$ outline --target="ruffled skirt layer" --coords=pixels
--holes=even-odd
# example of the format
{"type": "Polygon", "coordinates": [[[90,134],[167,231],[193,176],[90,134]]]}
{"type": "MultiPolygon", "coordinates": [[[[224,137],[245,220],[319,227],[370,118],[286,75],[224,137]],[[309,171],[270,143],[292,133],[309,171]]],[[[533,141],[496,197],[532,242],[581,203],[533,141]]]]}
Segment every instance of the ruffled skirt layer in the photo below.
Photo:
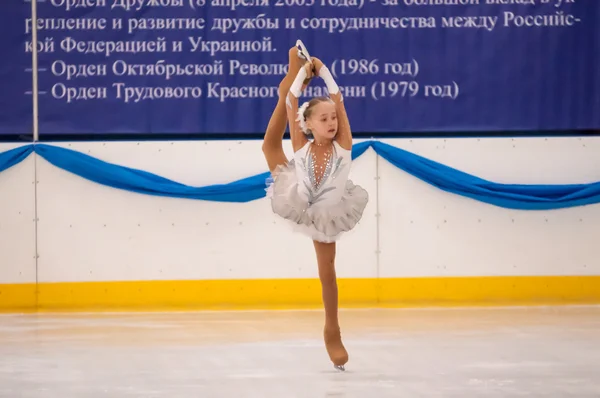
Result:
{"type": "Polygon", "coordinates": [[[355,185],[351,180],[347,180],[340,200],[337,204],[326,206],[319,204],[309,205],[306,199],[301,197],[298,191],[298,183],[293,161],[284,166],[280,166],[275,173],[275,177],[267,180],[267,197],[270,198],[272,209],[274,213],[291,222],[295,231],[303,234],[316,241],[329,243],[338,240],[343,233],[352,230],[361,219],[369,199],[367,191],[359,185],[355,185]]]}

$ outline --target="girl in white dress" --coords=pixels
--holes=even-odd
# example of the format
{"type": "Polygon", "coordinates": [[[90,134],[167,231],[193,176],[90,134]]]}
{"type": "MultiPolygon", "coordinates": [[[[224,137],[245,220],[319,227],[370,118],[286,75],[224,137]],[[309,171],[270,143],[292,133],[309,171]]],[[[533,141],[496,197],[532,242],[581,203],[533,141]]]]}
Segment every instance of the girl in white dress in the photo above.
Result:
{"type": "Polygon", "coordinates": [[[315,247],[325,311],[324,339],[327,351],[336,368],[343,370],[348,360],[348,354],[342,342],[338,317],[338,294],[335,267],[336,242],[342,234],[354,228],[361,218],[368,201],[368,193],[361,187],[356,185],[348,178],[351,165],[352,135],[341,92],[327,67],[317,58],[311,58],[302,43],[298,41],[297,46],[289,50],[289,71],[279,86],[279,100],[265,133],[263,149],[272,177],[269,182],[267,192],[274,212],[292,223],[295,229],[312,239],[315,247]],[[314,75],[324,79],[330,97],[315,98],[298,107],[298,99],[314,75]],[[282,141],[286,125],[287,115],[294,154],[293,160],[289,161],[283,152],[282,141]]]}

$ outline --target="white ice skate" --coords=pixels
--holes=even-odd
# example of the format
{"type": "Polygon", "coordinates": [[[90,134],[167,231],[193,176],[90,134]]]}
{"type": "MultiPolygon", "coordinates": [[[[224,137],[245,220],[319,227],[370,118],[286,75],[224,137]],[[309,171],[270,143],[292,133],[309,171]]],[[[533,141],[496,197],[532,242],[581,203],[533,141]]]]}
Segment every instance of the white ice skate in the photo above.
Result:
{"type": "Polygon", "coordinates": [[[312,59],[308,51],[302,41],[298,39],[296,42],[296,46],[298,50],[298,53],[299,57],[305,60],[311,64],[312,64],[312,59]]]}

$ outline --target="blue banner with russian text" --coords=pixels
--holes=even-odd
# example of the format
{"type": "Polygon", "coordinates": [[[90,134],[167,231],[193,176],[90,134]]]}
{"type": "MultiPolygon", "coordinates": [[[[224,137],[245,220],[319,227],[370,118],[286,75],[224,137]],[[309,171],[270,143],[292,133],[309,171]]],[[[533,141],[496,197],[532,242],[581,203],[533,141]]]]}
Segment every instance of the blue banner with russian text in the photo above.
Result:
{"type": "MultiPolygon", "coordinates": [[[[247,135],[263,133],[277,101],[279,83],[287,71],[288,51],[301,38],[311,54],[325,61],[343,92],[353,131],[377,135],[440,132],[474,133],[504,131],[534,131],[600,129],[600,1],[578,0],[37,0],[37,21],[32,21],[32,3],[18,0],[3,5],[0,15],[1,50],[0,134],[30,133],[33,117],[33,96],[37,93],[40,138],[46,135],[168,134],[247,135]],[[33,48],[38,50],[37,74],[33,73],[33,48]],[[37,33],[37,43],[32,43],[34,27],[37,33]]],[[[326,87],[320,78],[313,80],[303,96],[327,95],[326,87]]]]}

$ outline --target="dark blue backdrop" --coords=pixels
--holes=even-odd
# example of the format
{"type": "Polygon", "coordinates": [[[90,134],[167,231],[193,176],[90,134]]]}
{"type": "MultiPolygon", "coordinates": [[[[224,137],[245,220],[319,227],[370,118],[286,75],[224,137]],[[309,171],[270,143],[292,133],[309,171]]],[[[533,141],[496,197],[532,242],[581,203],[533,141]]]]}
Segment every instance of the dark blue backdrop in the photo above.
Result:
{"type": "MultiPolygon", "coordinates": [[[[263,89],[269,96],[254,98],[208,98],[223,87],[276,87],[283,76],[279,67],[266,74],[242,74],[230,71],[231,60],[246,64],[286,64],[288,48],[300,37],[313,55],[321,57],[335,72],[340,87],[353,87],[346,97],[354,132],[383,133],[447,131],[465,132],[509,130],[600,129],[600,2],[588,0],[542,2],[535,0],[535,5],[490,5],[481,0],[479,5],[406,5],[430,1],[366,0],[362,7],[352,6],[352,0],[317,1],[311,6],[277,6],[281,0],[270,0],[269,6],[243,6],[260,1],[237,1],[235,8],[211,4],[195,7],[202,0],[50,0],[38,3],[40,48],[53,41],[39,54],[39,122],[41,135],[134,133],[247,134],[263,132],[275,102],[274,90],[263,89]],[[154,65],[158,62],[176,65],[223,63],[222,75],[174,75],[167,80],[164,75],[115,75],[123,65],[154,65]],[[114,52],[110,54],[89,52],[88,42],[153,41],[165,38],[166,52],[114,52]],[[222,47],[225,42],[271,40],[272,51],[192,52],[191,37],[222,47]],[[522,17],[530,15],[558,15],[573,15],[577,22],[572,26],[521,27],[505,23],[506,12],[522,17]],[[304,28],[300,25],[304,18],[342,20],[380,18],[379,28],[336,30],[304,28]],[[149,29],[138,22],[173,18],[205,19],[205,29],[149,29]],[[134,88],[157,87],[159,96],[167,88],[200,87],[202,92],[187,90],[188,98],[147,98],[146,91],[135,93],[134,88]],[[381,20],[420,17],[435,21],[435,28],[385,26],[381,20]],[[418,74],[385,74],[385,64],[412,64],[412,73],[418,63],[418,74]],[[257,24],[243,21],[261,15],[279,21],[278,29],[259,29],[257,24]],[[108,22],[105,29],[82,29],[75,20],[104,19],[108,22]],[[236,33],[234,24],[228,32],[212,28],[217,18],[242,21],[236,33]],[[463,20],[464,27],[443,27],[442,17],[477,17],[463,20]],[[498,18],[493,29],[470,26],[471,22],[481,23],[483,17],[498,18]],[[437,96],[441,91],[425,86],[451,86],[454,97],[437,96]],[[173,41],[183,41],[182,52],[172,52],[173,41]],[[295,29],[286,29],[286,17],[295,19],[295,29]],[[113,29],[113,19],[122,19],[122,29],[113,29]],[[355,71],[355,62],[362,60],[365,68],[355,71]],[[112,5],[131,4],[130,10],[112,5]],[[87,65],[78,77],[79,65],[87,65]],[[211,92],[209,85],[220,85],[211,92]],[[61,19],[68,23],[61,29],[61,19]],[[340,73],[345,62],[346,73],[340,73]]],[[[32,120],[31,91],[31,54],[25,51],[30,36],[26,31],[30,3],[18,2],[3,4],[0,16],[1,41],[0,78],[0,134],[30,133],[32,120]]],[[[293,0],[307,5],[314,0],[293,0]]]]}
{"type": "Polygon", "coordinates": [[[26,33],[25,20],[31,16],[31,3],[20,1],[2,2],[0,9],[0,135],[9,134],[22,135],[32,135],[33,106],[32,101],[32,74],[31,70],[32,60],[32,52],[26,52],[26,43],[31,41],[31,34],[26,33]]]}

